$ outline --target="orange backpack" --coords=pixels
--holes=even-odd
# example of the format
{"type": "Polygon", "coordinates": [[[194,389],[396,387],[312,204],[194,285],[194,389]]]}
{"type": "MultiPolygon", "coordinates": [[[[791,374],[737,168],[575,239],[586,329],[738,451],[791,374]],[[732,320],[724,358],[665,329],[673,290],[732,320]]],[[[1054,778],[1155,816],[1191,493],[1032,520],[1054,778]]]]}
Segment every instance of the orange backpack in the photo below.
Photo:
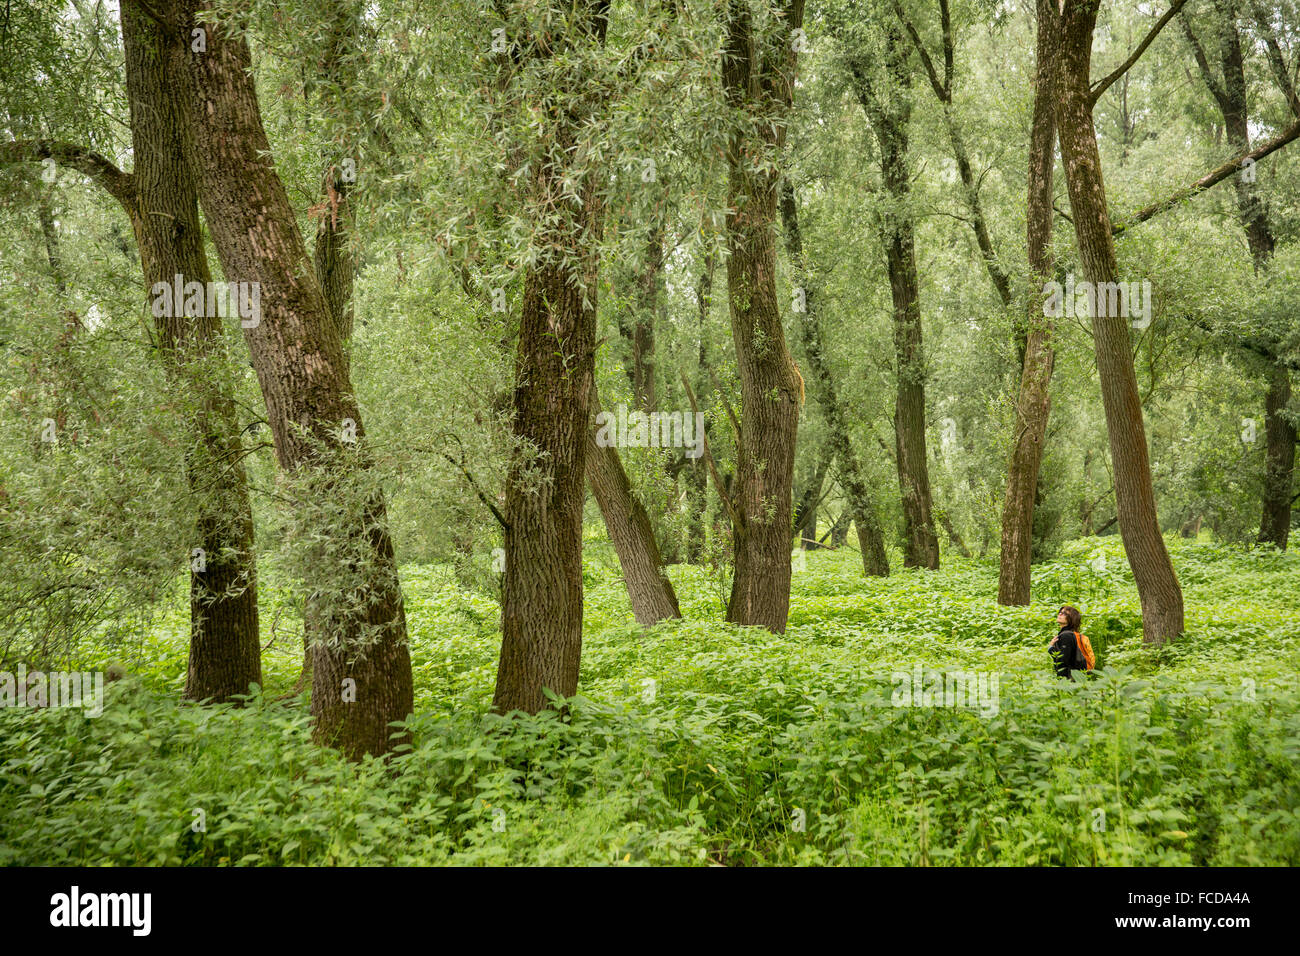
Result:
{"type": "Polygon", "coordinates": [[[1086,636],[1082,635],[1081,632],[1075,631],[1077,648],[1086,665],[1087,671],[1092,671],[1095,667],[1095,655],[1090,643],[1086,636]]]}

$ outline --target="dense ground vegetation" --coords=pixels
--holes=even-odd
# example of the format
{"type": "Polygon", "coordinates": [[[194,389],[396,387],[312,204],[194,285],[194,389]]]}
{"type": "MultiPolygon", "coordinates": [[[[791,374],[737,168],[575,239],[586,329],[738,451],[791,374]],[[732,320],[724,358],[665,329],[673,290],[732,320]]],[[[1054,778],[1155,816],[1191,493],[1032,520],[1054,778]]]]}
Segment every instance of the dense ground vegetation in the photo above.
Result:
{"type": "Polygon", "coordinates": [[[1182,543],[1174,552],[1188,596],[1187,638],[1159,652],[1142,648],[1133,584],[1112,539],[1069,543],[1056,561],[1035,568],[1036,603],[1027,608],[999,608],[989,596],[998,571],[990,561],[951,561],[945,569],[862,581],[850,551],[814,553],[794,575],[791,626],[785,635],[721,624],[715,584],[697,568],[672,569],[686,620],[637,629],[607,544],[587,542],[588,619],[582,689],[563,720],[553,712],[508,721],[488,714],[499,638],[494,601],[461,589],[446,566],[404,567],[416,687],[414,742],[391,761],[352,763],[311,743],[306,703],[291,695],[301,648],[273,643],[263,657],[267,685],[246,708],[178,703],[185,668],[186,625],[178,613],[140,625],[136,637],[97,645],[100,663],[123,662],[134,676],[111,686],[106,713],[93,720],[74,710],[0,711],[0,862],[34,864],[502,863],[1268,865],[1300,864],[1300,693],[1294,663],[1300,640],[1288,623],[1300,608],[1299,559],[1267,549],[1243,552],[1206,543],[1182,543]],[[1000,673],[998,712],[891,706],[891,674],[926,667],[1000,673]],[[1102,673],[1073,685],[1053,677],[1044,651],[1057,605],[1070,598],[1082,604],[1102,673]]]}
{"type": "Polygon", "coordinates": [[[210,0],[11,0],[0,22],[0,864],[657,863],[716,864],[1294,864],[1300,861],[1295,509],[1300,314],[1300,0],[210,0]],[[1101,666],[1075,682],[1056,678],[1045,648],[1064,604],[1077,605],[1101,666]],[[102,715],[45,700],[36,671],[112,676],[102,715]],[[975,680],[976,706],[927,699],[935,681],[975,680]]]}

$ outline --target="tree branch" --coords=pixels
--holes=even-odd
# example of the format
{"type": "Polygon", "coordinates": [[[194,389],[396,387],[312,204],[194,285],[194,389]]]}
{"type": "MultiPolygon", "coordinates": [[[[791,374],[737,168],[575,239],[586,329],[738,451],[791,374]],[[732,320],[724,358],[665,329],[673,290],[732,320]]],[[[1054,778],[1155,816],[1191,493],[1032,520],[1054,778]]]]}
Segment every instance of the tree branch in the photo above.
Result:
{"type": "Polygon", "coordinates": [[[1144,39],[1123,64],[1105,78],[1094,85],[1089,100],[1090,105],[1095,104],[1108,87],[1127,72],[1137,61],[1172,17],[1184,6],[1187,0],[1175,0],[1170,8],[1162,18],[1153,26],[1144,39]]]}
{"type": "Polygon", "coordinates": [[[121,204],[129,216],[134,217],[136,206],[136,190],[133,176],[120,170],[115,164],[97,152],[67,143],[43,139],[0,143],[0,163],[11,164],[52,159],[61,165],[74,169],[89,177],[100,185],[121,204]]]}
{"type": "Polygon", "coordinates": [[[1141,209],[1125,222],[1115,224],[1112,228],[1112,235],[1118,235],[1131,226],[1141,223],[1210,188],[1239,171],[1246,160],[1257,161],[1286,146],[1300,136],[1300,120],[1293,124],[1277,137],[1223,164],[1190,185],[1179,190],[1159,202],[1141,209]]]}

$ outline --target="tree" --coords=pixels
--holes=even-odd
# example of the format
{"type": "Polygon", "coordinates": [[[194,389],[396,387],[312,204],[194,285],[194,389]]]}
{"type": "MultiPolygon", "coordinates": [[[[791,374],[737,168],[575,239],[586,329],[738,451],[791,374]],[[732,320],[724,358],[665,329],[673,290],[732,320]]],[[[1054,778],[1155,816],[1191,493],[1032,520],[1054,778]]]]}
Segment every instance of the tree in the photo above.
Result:
{"type": "Polygon", "coordinates": [[[553,4],[546,7],[558,27],[535,33],[523,17],[507,21],[509,49],[499,54],[507,88],[516,66],[527,63],[546,79],[508,95],[552,118],[529,145],[529,155],[536,158],[523,192],[524,212],[535,222],[538,257],[525,274],[515,364],[513,431],[517,444],[507,480],[505,511],[505,565],[502,598],[503,636],[493,706],[500,714],[520,710],[533,714],[549,705],[547,691],[566,698],[576,693],[581,652],[583,607],[582,528],[586,458],[590,444],[596,317],[596,288],[605,204],[597,185],[601,169],[588,153],[601,99],[599,79],[593,74],[608,29],[608,2],[585,0],[572,9],[553,4]]]}
{"type": "Polygon", "coordinates": [[[875,504],[869,493],[850,434],[847,415],[840,401],[836,384],[824,354],[822,322],[819,299],[811,285],[807,272],[793,184],[788,179],[782,184],[781,209],[785,232],[787,251],[803,295],[800,327],[802,344],[810,368],[811,390],[827,418],[831,452],[838,464],[839,479],[848,497],[850,511],[857,530],[865,574],[869,576],[888,576],[889,564],[875,504]]]}
{"type": "Polygon", "coordinates": [[[863,108],[879,146],[883,193],[881,242],[890,282],[893,305],[896,396],[894,419],[896,463],[903,506],[905,540],[904,567],[939,568],[938,540],[934,525],[926,446],[925,362],[916,260],[916,242],[910,195],[909,144],[911,108],[908,47],[894,18],[888,19],[881,28],[884,48],[878,75],[876,65],[858,51],[848,53],[847,63],[854,92],[863,108]]]}
{"type": "Polygon", "coordinates": [[[797,38],[802,36],[804,0],[791,0],[767,11],[766,30],[756,26],[756,15],[748,0],[726,0],[723,25],[722,88],[733,119],[728,142],[727,283],[731,324],[741,387],[741,430],[738,437],[733,526],[735,561],[727,621],[784,632],[788,616],[791,571],[790,552],[794,458],[800,406],[804,399],[804,384],[787,347],[775,284],[776,260],[775,231],[781,160],[786,134],[786,115],[792,104],[797,38]]]}
{"type": "MultiPolygon", "coordinates": [[[[611,445],[601,445],[596,439],[596,429],[588,432],[586,474],[620,563],[637,623],[647,627],[661,620],[682,617],[672,583],[663,570],[663,564],[649,515],[632,488],[619,456],[617,448],[611,445]]],[[[599,415],[599,404],[593,388],[592,410],[599,415]]]]}
{"type": "MultiPolygon", "coordinates": [[[[252,513],[232,392],[226,374],[220,317],[206,313],[190,316],[174,308],[169,292],[163,309],[157,308],[159,294],[151,291],[149,300],[157,334],[158,354],[167,374],[169,400],[186,411],[185,478],[197,513],[190,569],[190,650],[184,694],[188,699],[225,701],[262,682],[252,513]]],[[[184,153],[179,129],[180,107],[165,67],[162,40],[157,23],[130,3],[121,10],[121,21],[134,170],[127,174],[98,152],[56,140],[5,143],[3,156],[9,160],[51,160],[82,172],[114,198],[128,217],[137,242],[146,291],[161,283],[171,290],[176,276],[205,285],[211,280],[199,219],[194,173],[184,153]]],[[[53,225],[42,210],[42,220],[52,265],[62,286],[53,225]]]]}
{"type": "Polygon", "coordinates": [[[393,722],[407,719],[414,705],[403,601],[392,542],[387,529],[384,493],[376,482],[342,340],[315,275],[284,186],[273,165],[252,75],[249,48],[234,24],[198,19],[198,0],[176,0],[167,10],[169,36],[180,39],[169,52],[173,78],[185,99],[185,147],[199,175],[201,204],[227,280],[258,283],[262,306],[261,321],[244,331],[264,399],[277,460],[299,490],[298,506],[313,549],[308,613],[321,636],[313,642],[312,710],[315,736],[354,757],[389,752],[393,722]]]}
{"type": "Polygon", "coordinates": [[[1050,13],[1041,9],[1053,0],[1038,0],[1040,25],[1036,39],[1035,88],[1028,161],[1027,232],[1028,263],[1031,275],[1031,293],[1027,305],[1027,332],[1016,411],[1017,415],[1002,515],[998,602],[1004,605],[1026,605],[1030,603],[1034,508],[1050,410],[1049,386],[1054,365],[1053,328],[1049,317],[1045,316],[1040,297],[1032,293],[1051,278],[1052,256],[1054,145],[1056,139],[1054,73],[1058,54],[1056,32],[1044,26],[1050,13]]]}
{"type": "MultiPolygon", "coordinates": [[[[261,682],[260,642],[251,510],[235,408],[228,385],[223,384],[224,350],[219,317],[210,313],[192,317],[153,308],[162,354],[175,393],[190,409],[191,444],[186,457],[186,476],[198,510],[198,545],[203,557],[191,565],[191,640],[185,695],[192,699],[225,700],[261,682]]],[[[175,281],[207,283],[211,280],[198,211],[195,177],[181,139],[182,107],[167,72],[165,43],[158,25],[133,2],[122,5],[121,17],[132,134],[137,211],[133,218],[147,287],[171,289],[175,281]]]]}
{"type": "MultiPolygon", "coordinates": [[[[1115,482],[1115,491],[1121,535],[1142,603],[1144,642],[1158,645],[1181,635],[1184,627],[1183,597],[1158,522],[1142,407],[1131,351],[1129,318],[1114,308],[1093,309],[1092,325],[1115,482]]],[[[1090,83],[1092,44],[1100,0],[1081,0],[1058,9],[1049,3],[1039,5],[1039,30],[1055,31],[1059,39],[1055,88],[1055,114],[1083,277],[1095,288],[1112,285],[1118,278],[1118,267],[1092,115],[1094,105],[1107,86],[1133,63],[1183,1],[1178,0],[1122,69],[1095,84],[1090,83]]]]}
{"type": "MultiPolygon", "coordinates": [[[[1272,349],[1266,398],[1266,469],[1261,519],[1258,540],[1286,549],[1291,524],[1292,484],[1297,436],[1295,427],[1285,414],[1291,397],[1291,375],[1285,358],[1272,349]]],[[[1221,114],[1229,145],[1238,153],[1250,151],[1249,117],[1243,46],[1236,22],[1239,10],[1238,0],[1217,0],[1218,69],[1213,68],[1185,10],[1179,20],[1201,75],[1221,114]]],[[[1237,209],[1257,275],[1265,273],[1277,245],[1267,209],[1257,193],[1253,176],[1237,175],[1234,182],[1237,209]]],[[[1281,54],[1281,50],[1265,18],[1259,19],[1275,78],[1299,119],[1300,101],[1281,54]]]]}

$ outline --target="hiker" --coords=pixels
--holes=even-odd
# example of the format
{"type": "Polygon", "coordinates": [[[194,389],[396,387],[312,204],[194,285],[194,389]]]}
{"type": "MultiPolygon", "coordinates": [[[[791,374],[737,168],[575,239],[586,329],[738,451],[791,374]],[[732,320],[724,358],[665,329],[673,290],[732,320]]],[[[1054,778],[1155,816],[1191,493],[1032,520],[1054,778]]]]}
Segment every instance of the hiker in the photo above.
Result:
{"type": "Polygon", "coordinates": [[[1093,671],[1095,664],[1095,658],[1089,641],[1081,632],[1081,613],[1077,608],[1068,605],[1060,607],[1056,620],[1061,629],[1048,645],[1048,649],[1053,659],[1057,676],[1072,680],[1071,670],[1093,671]]]}

